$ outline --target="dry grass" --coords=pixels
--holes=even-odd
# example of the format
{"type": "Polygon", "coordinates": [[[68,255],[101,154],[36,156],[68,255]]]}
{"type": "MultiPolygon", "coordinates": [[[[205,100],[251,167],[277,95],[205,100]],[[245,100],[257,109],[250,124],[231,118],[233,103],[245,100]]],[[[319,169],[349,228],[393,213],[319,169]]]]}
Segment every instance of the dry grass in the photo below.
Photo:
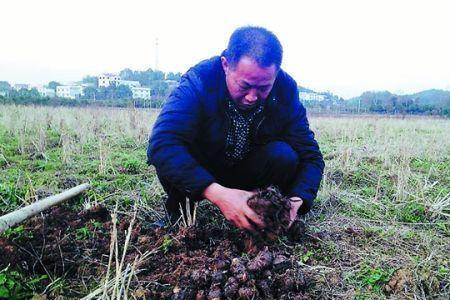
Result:
{"type": "MultiPolygon", "coordinates": [[[[340,286],[324,284],[318,286],[318,295],[340,298],[383,298],[387,296],[410,299],[446,298],[450,288],[448,278],[450,274],[448,257],[450,225],[449,221],[450,203],[450,121],[443,119],[423,119],[413,118],[404,120],[384,118],[319,118],[312,118],[312,126],[316,132],[326,159],[326,169],[316,207],[307,218],[311,231],[322,233],[326,232],[323,242],[331,266],[339,266],[325,278],[335,280],[339,278],[344,284],[340,286]],[[400,273],[403,277],[400,286],[390,280],[400,273]],[[341,236],[337,241],[332,235],[341,236]]],[[[324,251],[316,256],[323,259],[324,251]]]]}
{"type": "MultiPolygon", "coordinates": [[[[297,264],[315,279],[308,290],[318,298],[361,299],[395,298],[400,299],[446,299],[450,290],[449,246],[450,240],[450,119],[416,118],[399,119],[375,117],[312,117],[310,121],[325,157],[326,167],[321,189],[313,211],[306,218],[309,239],[295,247],[297,264]]],[[[161,215],[160,205],[163,192],[152,168],[145,165],[145,149],[150,129],[156,117],[156,112],[149,110],[94,108],[64,108],[1,106],[0,111],[0,167],[0,185],[11,193],[1,192],[0,211],[11,210],[29,201],[42,190],[53,192],[59,191],[61,182],[69,176],[91,181],[93,188],[83,201],[90,203],[103,203],[113,210],[116,203],[120,204],[118,209],[125,212],[136,202],[139,207],[136,218],[141,222],[161,215]]],[[[107,287],[97,291],[94,297],[115,298],[126,298],[130,280],[139,281],[135,266],[125,266],[119,254],[119,248],[125,246],[122,255],[130,245],[120,245],[111,240],[110,272],[105,275],[107,287]],[[110,278],[115,269],[115,279],[110,278]]],[[[196,218],[195,214],[184,218],[185,226],[189,226],[196,218]]],[[[197,214],[205,214],[206,206],[200,206],[197,214]]]]}

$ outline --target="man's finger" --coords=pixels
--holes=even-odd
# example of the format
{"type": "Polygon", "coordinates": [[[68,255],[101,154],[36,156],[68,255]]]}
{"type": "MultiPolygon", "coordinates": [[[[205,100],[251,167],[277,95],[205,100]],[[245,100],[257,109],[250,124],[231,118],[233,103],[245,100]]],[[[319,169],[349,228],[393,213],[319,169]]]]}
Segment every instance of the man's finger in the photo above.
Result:
{"type": "Polygon", "coordinates": [[[247,218],[251,220],[250,221],[257,225],[261,229],[266,227],[266,225],[259,215],[254,212],[254,211],[249,208],[247,212],[246,213],[247,218]]]}
{"type": "Polygon", "coordinates": [[[238,228],[242,230],[248,230],[252,231],[254,230],[253,228],[244,217],[244,220],[240,219],[232,220],[232,223],[238,228]]]}
{"type": "Polygon", "coordinates": [[[291,219],[288,226],[288,229],[291,227],[295,220],[295,218],[293,219],[291,219]]]}
{"type": "Polygon", "coordinates": [[[245,191],[247,199],[247,201],[251,198],[255,196],[257,194],[257,190],[254,190],[250,191],[245,191]]]}
{"type": "Polygon", "coordinates": [[[255,231],[254,225],[253,227],[252,225],[244,216],[244,218],[241,222],[241,228],[249,231],[255,231]]]}

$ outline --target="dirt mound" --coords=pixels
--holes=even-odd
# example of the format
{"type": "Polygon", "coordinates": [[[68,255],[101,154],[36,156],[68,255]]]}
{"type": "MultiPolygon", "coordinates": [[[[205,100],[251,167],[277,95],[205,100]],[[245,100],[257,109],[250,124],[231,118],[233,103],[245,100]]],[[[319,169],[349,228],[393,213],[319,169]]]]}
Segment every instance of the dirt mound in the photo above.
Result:
{"type": "Polygon", "coordinates": [[[148,246],[170,244],[169,248],[159,253],[145,265],[140,267],[146,270],[138,277],[149,284],[141,287],[139,291],[145,291],[145,295],[150,298],[177,299],[287,299],[296,295],[302,299],[308,299],[304,294],[307,287],[307,281],[304,274],[290,261],[290,253],[278,246],[266,247],[254,255],[241,252],[247,237],[244,233],[218,232],[210,235],[208,228],[191,227],[182,229],[173,236],[162,231],[148,239],[138,239],[148,246]]]}
{"type": "MultiPolygon", "coordinates": [[[[235,228],[223,228],[214,223],[205,215],[199,217],[195,226],[167,229],[150,229],[139,222],[135,223],[132,230],[130,244],[125,260],[130,263],[139,255],[147,251],[157,250],[154,254],[139,267],[140,271],[131,288],[136,298],[167,299],[309,299],[305,293],[309,281],[306,276],[291,260],[294,242],[299,239],[298,232],[293,240],[285,239],[281,245],[274,235],[287,232],[289,203],[273,190],[258,192],[258,196],[248,202],[263,216],[270,229],[257,235],[250,235],[235,228]]],[[[10,265],[24,274],[37,275],[52,274],[53,277],[62,277],[74,284],[82,282],[94,277],[99,278],[105,274],[110,247],[110,234],[112,227],[109,211],[105,207],[97,206],[82,212],[76,212],[66,207],[54,207],[42,217],[36,217],[24,223],[25,231],[32,234],[23,237],[12,236],[0,239],[0,269],[10,265]]],[[[130,220],[128,216],[119,216],[118,225],[119,237],[119,245],[123,245],[130,220]]],[[[64,294],[69,297],[78,297],[86,295],[73,289],[73,294],[64,294]]],[[[42,281],[42,291],[50,281],[42,281]]],[[[300,223],[294,223],[295,228],[303,228],[300,223]]]]}
{"type": "MultiPolygon", "coordinates": [[[[271,187],[257,192],[255,196],[248,200],[249,206],[264,219],[267,226],[264,230],[252,233],[233,231],[222,231],[208,223],[198,224],[194,227],[182,228],[172,235],[165,235],[152,245],[171,245],[165,248],[165,253],[160,253],[145,266],[144,281],[151,283],[146,287],[142,287],[141,291],[146,290],[145,295],[151,298],[196,299],[309,299],[305,293],[308,281],[305,275],[292,263],[290,250],[277,244],[278,236],[288,234],[287,243],[295,242],[299,240],[305,228],[301,222],[297,221],[289,228],[289,213],[291,206],[289,199],[281,195],[276,189],[271,187]]],[[[153,243],[148,239],[144,239],[149,246],[153,243]]]]}
{"type": "MultiPolygon", "coordinates": [[[[8,266],[17,267],[28,274],[51,274],[59,276],[71,274],[75,275],[86,265],[86,255],[98,257],[109,252],[109,232],[111,224],[108,210],[100,205],[79,213],[62,206],[52,208],[43,218],[35,217],[27,221],[22,232],[18,233],[13,231],[7,238],[0,238],[1,251],[0,270],[8,266]]],[[[93,268],[87,269],[89,274],[96,274],[95,263],[93,268]]]]}

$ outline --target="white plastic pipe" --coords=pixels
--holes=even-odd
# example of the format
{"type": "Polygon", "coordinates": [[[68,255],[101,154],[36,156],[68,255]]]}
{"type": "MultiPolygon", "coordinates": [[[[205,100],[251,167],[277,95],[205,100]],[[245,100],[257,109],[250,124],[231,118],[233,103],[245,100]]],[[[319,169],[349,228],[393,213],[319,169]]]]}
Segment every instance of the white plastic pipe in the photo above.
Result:
{"type": "Polygon", "coordinates": [[[24,207],[0,217],[0,234],[9,228],[23,221],[24,220],[41,212],[52,206],[56,205],[77,195],[88,189],[91,186],[87,183],[84,183],[61,193],[43,199],[24,207]]]}

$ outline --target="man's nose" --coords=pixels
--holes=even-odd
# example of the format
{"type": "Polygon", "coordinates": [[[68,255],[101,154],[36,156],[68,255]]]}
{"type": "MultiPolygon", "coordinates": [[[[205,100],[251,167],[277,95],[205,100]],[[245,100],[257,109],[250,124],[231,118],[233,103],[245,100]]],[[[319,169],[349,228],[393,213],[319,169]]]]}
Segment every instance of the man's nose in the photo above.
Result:
{"type": "Polygon", "coordinates": [[[258,98],[257,92],[253,89],[249,91],[245,97],[245,99],[249,102],[255,102],[258,98]]]}

